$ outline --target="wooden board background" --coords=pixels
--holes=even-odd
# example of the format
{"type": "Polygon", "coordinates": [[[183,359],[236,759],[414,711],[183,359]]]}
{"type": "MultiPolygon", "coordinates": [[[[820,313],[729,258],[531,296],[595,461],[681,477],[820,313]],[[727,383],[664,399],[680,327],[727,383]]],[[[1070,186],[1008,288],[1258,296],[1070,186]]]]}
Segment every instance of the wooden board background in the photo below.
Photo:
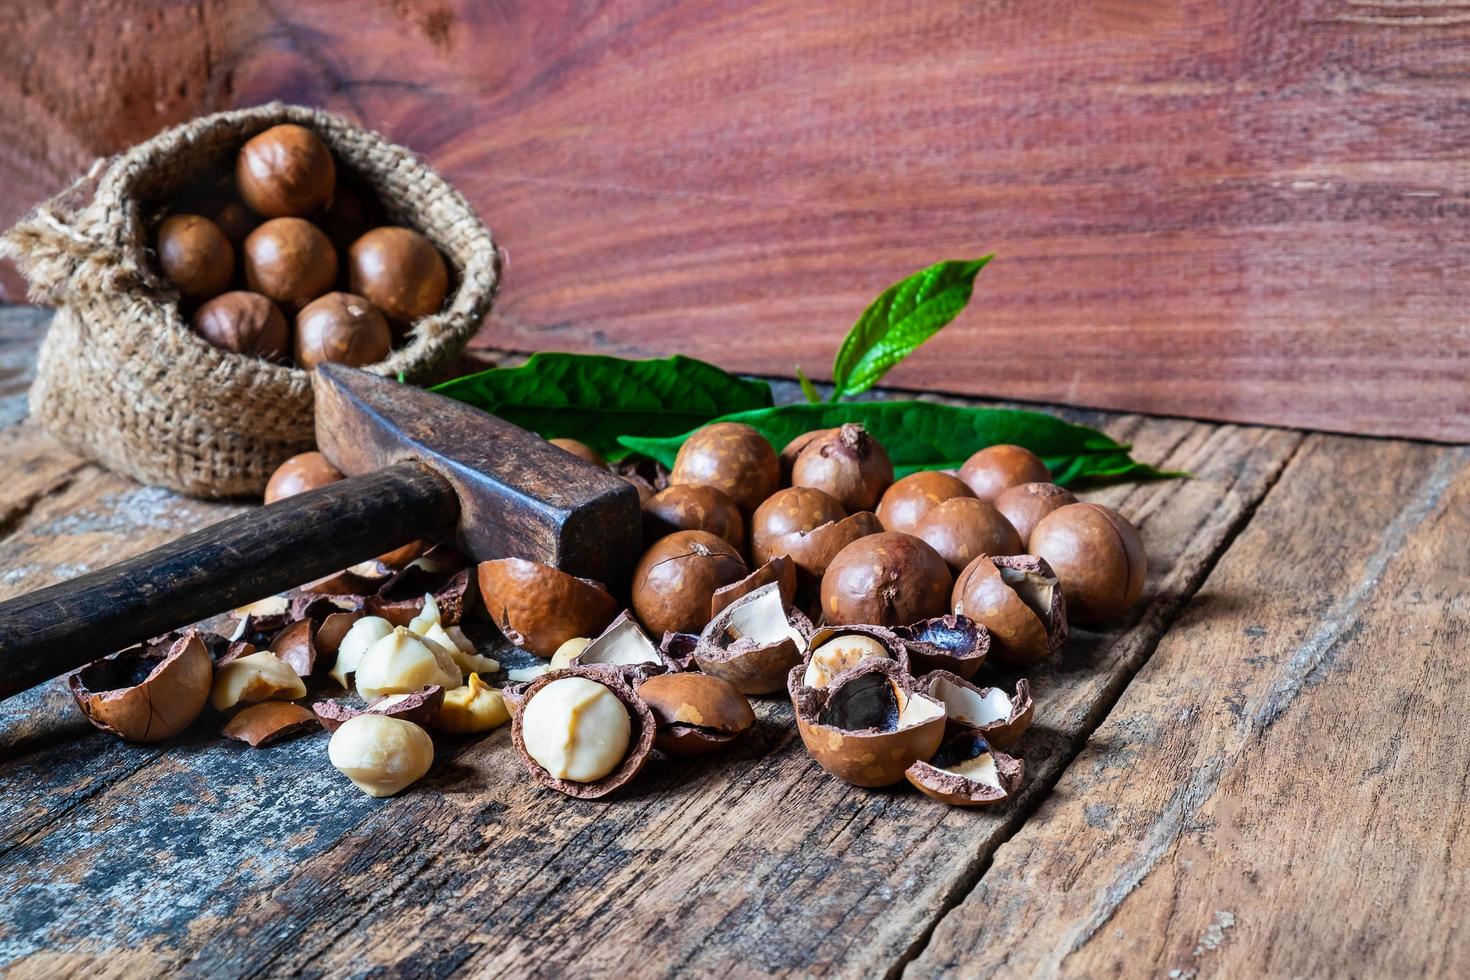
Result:
{"type": "Polygon", "coordinates": [[[355,116],[424,154],[470,195],[510,251],[508,287],[482,342],[512,349],[594,349],[639,355],[680,349],[747,372],[823,374],[840,335],[870,297],[895,278],[935,259],[998,251],[971,312],[891,379],[901,385],[1143,411],[1453,440],[1470,439],[1470,334],[1465,314],[1470,263],[1466,162],[1470,5],[1449,0],[914,0],[684,3],[645,1],[485,3],[402,0],[378,4],[212,0],[189,4],[62,1],[12,6],[0,47],[0,221],[62,186],[92,159],[203,111],[278,98],[324,105],[355,116]]]}

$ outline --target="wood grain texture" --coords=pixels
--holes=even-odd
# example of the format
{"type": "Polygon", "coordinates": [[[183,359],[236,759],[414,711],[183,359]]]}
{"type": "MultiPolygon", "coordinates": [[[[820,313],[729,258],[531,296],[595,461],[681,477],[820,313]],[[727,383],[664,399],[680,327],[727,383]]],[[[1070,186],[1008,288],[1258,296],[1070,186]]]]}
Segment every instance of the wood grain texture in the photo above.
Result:
{"type": "Polygon", "coordinates": [[[744,371],[789,375],[795,363],[818,377],[863,305],[894,279],[940,258],[1001,253],[982,276],[974,308],[891,377],[894,385],[1164,413],[1451,440],[1470,439],[1470,337],[1464,318],[1470,192],[1461,160],[1470,129],[1463,107],[1470,7],[1375,0],[1064,0],[863,4],[761,0],[672,5],[654,0],[504,4],[411,0],[373,6],[221,0],[184,5],[62,2],[19,9],[0,45],[0,221],[64,185],[92,159],[211,108],[280,98],[340,109],[423,153],[472,199],[509,251],[508,285],[482,341],[505,348],[695,354],[744,371]]]}
{"type": "MultiPolygon", "coordinates": [[[[1136,614],[1104,632],[1080,631],[1062,658],[1034,676],[1038,718],[1020,748],[1032,776],[1019,806],[991,813],[954,811],[907,791],[856,791],[822,773],[795,738],[788,707],[778,701],[761,704],[758,734],[734,753],[706,762],[659,762],[610,803],[575,802],[535,787],[511,752],[504,730],[481,739],[440,739],[436,767],[425,782],[400,798],[377,802],[360,795],[326,764],[322,735],[255,752],[196,731],[165,747],[131,747],[87,728],[60,687],[50,684],[0,706],[0,907],[0,965],[21,976],[176,970],[200,975],[362,972],[378,966],[433,976],[452,970],[753,973],[865,975],[894,968],[919,949],[933,923],[972,888],[994,847],[1011,835],[1072,757],[1294,452],[1301,437],[1289,432],[1072,413],[1136,444],[1140,458],[1197,471],[1198,480],[1112,488],[1095,495],[1138,518],[1153,555],[1154,578],[1136,614]]],[[[0,540],[0,570],[26,569],[0,596],[67,574],[80,555],[130,553],[231,511],[138,489],[76,462],[71,482],[32,505],[0,540]]],[[[0,433],[0,459],[9,459],[12,433],[41,454],[45,440],[25,424],[0,433]]]]}
{"type": "Polygon", "coordinates": [[[1460,921],[1470,894],[1470,859],[1462,842],[1470,828],[1470,736],[1461,722],[1470,708],[1470,611],[1463,591],[1470,578],[1470,451],[1314,436],[1306,444],[1151,659],[1026,828],[997,851],[992,866],[963,903],[947,915],[905,976],[1465,976],[1470,969],[1460,921]]]}

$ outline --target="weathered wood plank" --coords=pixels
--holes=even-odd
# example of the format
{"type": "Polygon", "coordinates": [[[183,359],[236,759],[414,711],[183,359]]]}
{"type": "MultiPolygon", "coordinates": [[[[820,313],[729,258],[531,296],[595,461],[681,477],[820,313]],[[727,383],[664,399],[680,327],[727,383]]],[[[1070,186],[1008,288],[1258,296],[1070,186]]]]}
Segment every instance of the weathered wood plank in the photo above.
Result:
{"type": "Polygon", "coordinates": [[[964,903],[947,915],[905,976],[1465,976],[1470,967],[1461,921],[1470,893],[1465,835],[1470,832],[1470,735],[1462,721],[1470,711],[1470,613],[1464,590],[1470,579],[1470,450],[1313,436],[1036,816],[1006,845],[964,903]]]}

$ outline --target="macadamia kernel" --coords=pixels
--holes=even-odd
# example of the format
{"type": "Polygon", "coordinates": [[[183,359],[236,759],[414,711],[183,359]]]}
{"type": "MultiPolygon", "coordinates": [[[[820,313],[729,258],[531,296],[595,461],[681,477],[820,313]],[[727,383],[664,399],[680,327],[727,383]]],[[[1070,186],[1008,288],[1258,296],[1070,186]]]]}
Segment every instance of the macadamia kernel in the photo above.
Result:
{"type": "Polygon", "coordinates": [[[385,618],[367,616],[354,623],[339,645],[336,663],[329,674],[344,688],[348,686],[347,674],[355,672],[363,656],[372,645],[392,632],[394,627],[385,618]]]}
{"type": "Polygon", "coordinates": [[[295,700],[305,696],[306,688],[300,677],[293,668],[270,652],[263,651],[237,658],[216,670],[210,698],[215,710],[226,711],[240,704],[254,703],[270,700],[295,700]]]}
{"type": "Polygon", "coordinates": [[[356,683],[359,694],[368,701],[390,694],[409,693],[430,685],[438,685],[448,690],[462,686],[463,674],[450,653],[435,643],[431,643],[404,627],[397,627],[392,632],[373,643],[357,664],[356,683]]]}
{"type": "Polygon", "coordinates": [[[570,666],[574,658],[578,656],[592,643],[592,639],[587,637],[574,637],[562,643],[553,654],[550,663],[550,669],[560,669],[570,666]]]}
{"type": "Polygon", "coordinates": [[[367,794],[374,797],[390,796],[404,789],[427,773],[433,762],[434,748],[429,735],[417,725],[402,719],[373,714],[361,714],[348,719],[332,735],[328,752],[331,763],[367,794]]]}
{"type": "Polygon", "coordinates": [[[803,680],[804,685],[811,688],[826,688],[838,674],[868,659],[892,660],[892,656],[884,645],[872,637],[858,634],[850,634],[833,638],[814,650],[810,658],[803,680]]]}
{"type": "Polygon", "coordinates": [[[564,677],[547,684],[522,706],[522,734],[526,753],[554,778],[584,783],[594,782],[612,773],[626,755],[631,741],[632,726],[627,708],[614,692],[604,685],[583,677],[564,677]]]}
{"type": "Polygon", "coordinates": [[[482,681],[477,673],[471,673],[466,685],[446,692],[440,709],[431,722],[436,729],[455,734],[465,734],[485,732],[504,724],[510,720],[509,711],[500,692],[490,687],[482,681]]]}

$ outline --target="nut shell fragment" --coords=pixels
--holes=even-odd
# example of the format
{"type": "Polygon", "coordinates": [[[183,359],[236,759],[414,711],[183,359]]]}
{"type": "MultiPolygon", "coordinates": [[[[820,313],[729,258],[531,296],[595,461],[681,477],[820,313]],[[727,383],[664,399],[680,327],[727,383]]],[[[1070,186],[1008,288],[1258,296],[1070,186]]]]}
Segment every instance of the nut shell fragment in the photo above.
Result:
{"type": "Polygon", "coordinates": [[[314,623],[309,619],[302,619],[288,625],[277,634],[270,644],[270,652],[289,665],[301,677],[308,677],[316,670],[318,656],[318,652],[314,639],[314,623]]]}
{"type": "Polygon", "coordinates": [[[1003,666],[1020,668],[1028,667],[1056,652],[1064,641],[1067,633],[1067,606],[1056,576],[1045,561],[1035,556],[982,556],[974,560],[956,580],[950,599],[955,613],[979,622],[990,633],[990,653],[993,660],[1003,666]]]}
{"type": "Polygon", "coordinates": [[[301,735],[319,726],[318,718],[313,712],[296,703],[275,701],[256,704],[244,709],[230,719],[221,730],[225,737],[241,741],[256,748],[301,735]]]}
{"type": "Polygon", "coordinates": [[[967,731],[977,733],[998,748],[1007,749],[1014,745],[1031,724],[1035,705],[1026,679],[1018,679],[1014,698],[1000,688],[975,686],[965,678],[948,671],[936,670],[919,677],[920,688],[946,705],[947,729],[951,735],[967,731]]]}
{"type": "Polygon", "coordinates": [[[1023,781],[1024,767],[1021,760],[993,749],[979,734],[967,733],[947,739],[930,760],[916,762],[906,770],[905,776],[912,785],[925,795],[954,806],[973,807],[996,804],[1011,798],[1019,789],[1023,781]]]}
{"type": "Polygon", "coordinates": [[[445,689],[439,685],[429,685],[417,691],[400,694],[392,694],[377,698],[360,707],[340,700],[321,700],[312,705],[312,710],[322,726],[329,732],[334,732],[348,719],[364,714],[381,715],[398,718],[426,727],[439,713],[445,697],[445,689]]]}
{"type": "Polygon", "coordinates": [[[68,683],[73,696],[89,723],[133,742],[155,742],[177,735],[196,720],[209,697],[214,666],[205,644],[193,630],[172,641],[166,648],[159,646],[129,648],[89,664],[71,675],[68,683]]]}
{"type": "Polygon", "coordinates": [[[520,703],[513,709],[512,740],[528,771],[535,780],[548,788],[579,799],[596,799],[610,794],[635,777],[647,761],[652,749],[656,731],[656,724],[650,709],[629,685],[617,673],[596,667],[573,667],[562,670],[550,671],[529,684],[517,699],[520,703]],[[618,766],[600,780],[584,783],[556,778],[532,758],[526,749],[524,731],[525,709],[535,697],[549,685],[560,679],[573,677],[588,679],[608,688],[628,710],[630,725],[628,748],[618,766]]]}
{"type": "Polygon", "coordinates": [[[607,668],[622,673],[630,684],[635,685],[648,677],[666,672],[673,667],[631,614],[625,610],[601,633],[570,659],[569,666],[607,668]]]}
{"type": "Polygon", "coordinates": [[[778,583],[773,582],[758,589],[728,606],[706,626],[694,651],[694,660],[703,672],[726,681],[742,694],[770,694],[781,690],[788,672],[799,664],[812,631],[811,623],[804,614],[785,603],[778,583]]]}
{"type": "Polygon", "coordinates": [[[894,631],[907,650],[914,672],[919,674],[937,670],[951,671],[966,679],[974,676],[985,661],[990,647],[990,634],[984,626],[964,616],[949,614],[944,616],[931,618],[909,626],[896,627],[894,631]]]}
{"type": "Polygon", "coordinates": [[[797,580],[795,563],[788,556],[776,556],[739,581],[718,589],[713,594],[711,602],[711,616],[716,616],[735,601],[763,586],[774,582],[779,584],[783,601],[789,606],[795,601],[797,580]]]}
{"type": "Polygon", "coordinates": [[[702,755],[726,746],[755,725],[756,717],[747,699],[730,684],[714,676],[696,673],[673,673],[652,677],[638,686],[637,693],[651,709],[657,725],[655,747],[669,755],[684,756],[702,755]]]}
{"type": "Polygon", "coordinates": [[[619,613],[618,603],[605,589],[544,564],[515,558],[482,562],[478,569],[480,590],[491,619],[510,642],[542,657],[551,657],[564,642],[575,637],[598,635],[619,613]]]}

